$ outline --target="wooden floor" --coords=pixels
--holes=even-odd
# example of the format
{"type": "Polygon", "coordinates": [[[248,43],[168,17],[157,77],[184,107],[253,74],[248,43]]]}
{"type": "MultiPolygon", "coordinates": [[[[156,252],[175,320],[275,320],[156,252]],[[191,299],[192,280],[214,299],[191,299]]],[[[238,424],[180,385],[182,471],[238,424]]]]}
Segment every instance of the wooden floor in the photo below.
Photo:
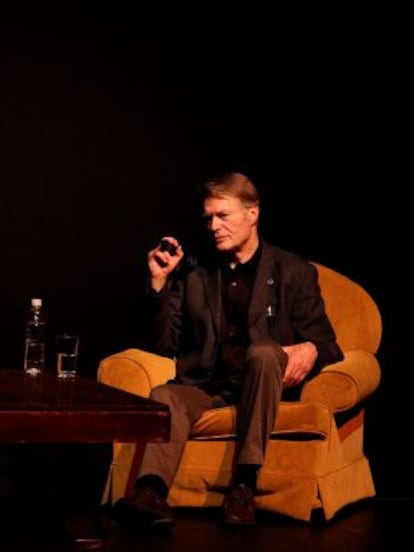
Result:
{"type": "Polygon", "coordinates": [[[110,552],[180,552],[190,550],[196,552],[234,551],[293,552],[394,552],[413,549],[412,521],[414,510],[414,500],[384,500],[374,499],[347,509],[331,522],[310,525],[275,516],[260,514],[256,526],[238,529],[223,527],[218,520],[219,511],[208,509],[176,509],[177,524],[168,532],[136,533],[122,529],[103,514],[94,518],[87,516],[67,518],[67,528],[84,537],[93,536],[88,531],[90,519],[99,519],[98,534],[100,541],[86,541],[76,545],[67,537],[57,513],[40,516],[40,510],[29,513],[10,505],[1,509],[0,552],[66,552],[72,550],[100,550],[110,552]]]}
{"type": "Polygon", "coordinates": [[[218,509],[175,509],[177,524],[167,533],[147,533],[127,531],[112,521],[107,512],[97,509],[110,456],[110,448],[93,446],[92,462],[90,449],[69,447],[36,449],[18,446],[4,454],[0,467],[0,552],[68,552],[76,549],[68,534],[87,537],[96,535],[101,541],[88,541],[82,546],[78,543],[77,549],[100,550],[107,552],[213,552],[217,551],[242,552],[251,550],[257,552],[395,552],[414,549],[414,499],[372,499],[355,504],[343,510],[329,523],[317,519],[312,525],[283,517],[259,512],[257,524],[253,527],[229,528],[220,525],[218,509]]]}

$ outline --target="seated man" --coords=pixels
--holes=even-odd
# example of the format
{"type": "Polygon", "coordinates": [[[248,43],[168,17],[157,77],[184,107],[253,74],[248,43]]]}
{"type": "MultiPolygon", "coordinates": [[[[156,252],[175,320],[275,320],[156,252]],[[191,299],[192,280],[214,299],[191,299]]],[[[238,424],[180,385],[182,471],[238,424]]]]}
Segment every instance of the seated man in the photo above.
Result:
{"type": "Polygon", "coordinates": [[[258,235],[259,197],[255,186],[244,174],[226,173],[201,186],[203,220],[214,247],[214,260],[206,265],[186,262],[183,249],[175,237],[167,236],[148,255],[149,281],[148,297],[154,343],[153,352],[178,359],[176,379],[152,389],[151,398],[169,405],[171,410],[171,439],[169,443],[147,444],[133,495],[118,501],[117,508],[153,525],[172,525],[174,520],[167,502],[167,497],[193,423],[208,409],[229,405],[237,405],[237,445],[233,480],[222,507],[223,523],[245,525],[255,523],[254,499],[257,474],[264,461],[266,445],[274,426],[282,394],[298,390],[305,380],[314,376],[324,365],[341,360],[343,356],[325,311],[314,267],[302,258],[268,243],[258,235]]]}

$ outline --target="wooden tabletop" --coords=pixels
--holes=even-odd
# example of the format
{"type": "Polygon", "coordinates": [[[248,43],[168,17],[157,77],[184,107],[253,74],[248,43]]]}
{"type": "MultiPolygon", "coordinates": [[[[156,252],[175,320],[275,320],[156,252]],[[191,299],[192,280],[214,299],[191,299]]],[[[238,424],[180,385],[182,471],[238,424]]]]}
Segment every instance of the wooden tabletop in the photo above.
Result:
{"type": "Polygon", "coordinates": [[[91,378],[77,376],[74,380],[62,381],[54,374],[46,373],[36,376],[26,375],[22,370],[0,369],[0,442],[7,443],[27,442],[40,443],[51,442],[72,443],[98,443],[115,441],[130,442],[162,442],[169,440],[170,422],[169,406],[99,383],[91,378]]]}

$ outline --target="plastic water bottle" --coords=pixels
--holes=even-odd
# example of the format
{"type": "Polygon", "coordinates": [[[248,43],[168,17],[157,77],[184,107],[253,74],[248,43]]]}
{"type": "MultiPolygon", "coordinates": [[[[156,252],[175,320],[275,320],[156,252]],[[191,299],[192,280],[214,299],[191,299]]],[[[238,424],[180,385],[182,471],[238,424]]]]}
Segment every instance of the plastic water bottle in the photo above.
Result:
{"type": "Polygon", "coordinates": [[[31,375],[37,375],[43,372],[45,364],[45,320],[44,313],[42,309],[42,299],[36,298],[31,299],[31,307],[26,320],[25,348],[24,351],[24,372],[31,375]]]}

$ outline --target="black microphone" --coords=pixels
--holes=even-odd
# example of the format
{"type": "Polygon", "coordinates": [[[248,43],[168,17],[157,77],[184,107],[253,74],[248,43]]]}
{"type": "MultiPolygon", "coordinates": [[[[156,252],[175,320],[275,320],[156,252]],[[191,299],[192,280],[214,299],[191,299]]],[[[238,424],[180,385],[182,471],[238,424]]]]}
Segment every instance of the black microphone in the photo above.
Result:
{"type": "Polygon", "coordinates": [[[160,242],[160,251],[165,252],[167,252],[172,256],[176,255],[177,248],[178,247],[172,244],[166,239],[162,239],[160,242]]]}
{"type": "MultiPolygon", "coordinates": [[[[193,270],[197,267],[198,262],[196,256],[189,254],[185,254],[178,267],[177,270],[183,271],[187,272],[193,270]]],[[[160,242],[160,250],[164,252],[168,252],[171,256],[175,256],[177,250],[177,246],[173,245],[167,239],[162,239],[160,242]]]]}

